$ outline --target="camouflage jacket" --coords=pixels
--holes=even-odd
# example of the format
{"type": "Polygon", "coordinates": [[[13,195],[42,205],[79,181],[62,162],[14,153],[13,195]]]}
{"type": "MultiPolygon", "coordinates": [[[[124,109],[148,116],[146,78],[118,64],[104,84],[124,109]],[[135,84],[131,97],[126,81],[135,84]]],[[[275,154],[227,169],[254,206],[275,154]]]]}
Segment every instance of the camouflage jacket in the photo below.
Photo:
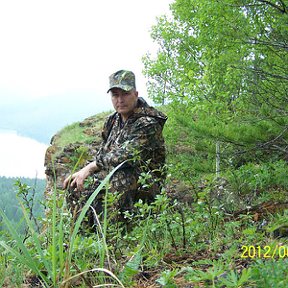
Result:
{"type": "MultiPolygon", "coordinates": [[[[128,192],[132,190],[139,190],[139,175],[144,171],[151,181],[155,180],[160,175],[159,171],[163,166],[165,162],[165,149],[164,140],[162,134],[163,127],[167,119],[166,115],[147,104],[143,98],[138,98],[137,107],[124,124],[122,121],[120,115],[116,112],[109,116],[106,121],[102,133],[103,142],[96,156],[96,162],[98,167],[103,171],[109,172],[115,167],[126,160],[129,160],[114,175],[111,180],[112,186],[115,190],[122,192],[128,192]]],[[[144,185],[149,188],[149,185],[144,185]]]]}

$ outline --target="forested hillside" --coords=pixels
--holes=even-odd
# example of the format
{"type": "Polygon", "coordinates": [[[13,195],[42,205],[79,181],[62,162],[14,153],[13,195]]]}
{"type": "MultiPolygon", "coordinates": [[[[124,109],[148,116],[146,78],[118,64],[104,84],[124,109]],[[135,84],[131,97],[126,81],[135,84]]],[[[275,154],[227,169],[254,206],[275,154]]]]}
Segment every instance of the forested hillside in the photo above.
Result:
{"type": "MultiPolygon", "coordinates": [[[[42,222],[44,230],[40,232],[35,231],[31,222],[27,218],[30,234],[19,238],[2,212],[3,221],[10,232],[1,234],[0,264],[0,278],[4,287],[20,287],[24,283],[30,287],[40,286],[47,287],[169,287],[232,287],[283,288],[288,287],[288,182],[287,174],[288,144],[288,1],[238,0],[216,1],[208,0],[175,0],[171,6],[172,16],[160,18],[150,34],[159,46],[158,55],[147,54],[143,59],[146,74],[149,79],[149,95],[169,117],[164,130],[167,149],[167,179],[164,189],[152,204],[137,202],[134,210],[125,214],[126,224],[113,221],[116,214],[113,204],[117,199],[116,194],[106,193],[104,215],[99,218],[94,214],[97,225],[93,231],[88,231],[82,224],[89,206],[101,187],[96,189],[79,215],[70,215],[63,196],[67,191],[55,188],[46,204],[49,209],[42,222]]],[[[50,151],[61,154],[62,163],[56,156],[57,166],[70,165],[75,167],[89,156],[87,145],[91,145],[99,123],[94,123],[99,117],[89,117],[90,128],[77,123],[67,127],[54,139],[54,143],[66,143],[68,147],[50,151]]],[[[106,178],[101,184],[106,188],[110,179],[106,178]]]]}
{"type": "Polygon", "coordinates": [[[16,225],[18,225],[23,217],[22,209],[18,201],[28,201],[32,209],[35,216],[40,216],[43,212],[43,205],[41,208],[40,202],[43,202],[43,198],[46,182],[45,180],[41,179],[19,178],[9,177],[9,178],[1,176],[0,179],[0,208],[4,210],[8,218],[16,225]]]}
{"type": "Polygon", "coordinates": [[[173,133],[174,140],[191,145],[189,170],[186,174],[188,179],[215,172],[215,160],[217,155],[217,176],[231,175],[239,184],[237,190],[247,189],[249,185],[256,189],[270,181],[276,185],[287,184],[285,177],[280,178],[275,171],[285,169],[288,158],[287,140],[288,136],[288,116],[287,71],[288,57],[287,53],[288,29],[287,1],[234,1],[201,1],[179,0],[172,5],[173,19],[162,17],[153,29],[152,36],[159,45],[159,51],[156,59],[149,55],[144,59],[146,75],[150,78],[149,89],[151,98],[161,104],[168,103],[171,108],[169,127],[173,133]],[[260,179],[262,172],[266,171],[267,179],[260,179]],[[246,183],[240,183],[245,173],[250,174],[245,177],[246,183]],[[186,130],[179,134],[179,125],[186,130]]]}

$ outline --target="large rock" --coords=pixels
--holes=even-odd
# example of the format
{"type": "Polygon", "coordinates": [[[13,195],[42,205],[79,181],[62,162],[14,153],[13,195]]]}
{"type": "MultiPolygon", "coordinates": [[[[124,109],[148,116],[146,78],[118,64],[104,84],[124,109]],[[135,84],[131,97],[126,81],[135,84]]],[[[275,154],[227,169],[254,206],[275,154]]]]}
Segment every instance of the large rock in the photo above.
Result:
{"type": "Polygon", "coordinates": [[[52,195],[55,186],[58,189],[62,189],[62,184],[65,178],[71,173],[80,169],[94,158],[101,141],[101,134],[104,121],[109,113],[102,113],[88,118],[80,122],[74,123],[64,128],[52,137],[50,145],[46,151],[45,160],[45,169],[47,183],[46,186],[46,196],[52,195]]]}

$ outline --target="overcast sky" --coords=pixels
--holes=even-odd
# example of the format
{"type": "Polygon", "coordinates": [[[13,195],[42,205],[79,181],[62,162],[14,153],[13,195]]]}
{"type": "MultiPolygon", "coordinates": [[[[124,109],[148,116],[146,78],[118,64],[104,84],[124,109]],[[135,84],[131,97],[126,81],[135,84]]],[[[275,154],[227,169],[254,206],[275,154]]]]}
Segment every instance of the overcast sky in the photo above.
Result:
{"type": "MultiPolygon", "coordinates": [[[[135,71],[137,87],[141,96],[146,96],[145,80],[141,73],[143,66],[141,60],[142,56],[149,52],[156,53],[156,46],[150,36],[151,25],[156,24],[156,17],[169,13],[169,5],[173,0],[101,0],[47,0],[9,0],[0,2],[0,100],[2,104],[13,106],[20,99],[25,101],[47,97],[63,97],[69,95],[74,95],[67,100],[67,106],[62,109],[69,108],[69,102],[80,103],[87,101],[88,105],[97,107],[96,112],[110,108],[110,100],[106,93],[108,85],[108,78],[110,74],[120,69],[129,69],[135,71]]],[[[0,139],[1,150],[5,149],[5,153],[0,153],[0,176],[5,172],[5,167],[12,166],[11,162],[22,161],[20,157],[11,161],[11,157],[15,154],[15,145],[3,144],[9,135],[4,133],[7,137],[0,139]]],[[[29,143],[30,150],[24,149],[20,138],[16,141],[13,135],[9,137],[19,145],[16,149],[23,153],[36,153],[35,144],[29,143]]],[[[30,168],[26,161],[26,170],[31,170],[30,174],[35,174],[35,164],[30,168]]],[[[21,171],[15,174],[23,173],[23,167],[21,171]]],[[[12,171],[17,169],[15,164],[12,171]]],[[[5,176],[14,176],[10,174],[5,176]]],[[[43,146],[39,147],[43,150],[43,146]]]]}
{"type": "MultiPolygon", "coordinates": [[[[170,0],[104,0],[51,0],[47,1],[35,0],[10,0],[8,1],[0,1],[0,92],[2,96],[8,94],[14,97],[4,97],[3,101],[11,102],[17,97],[33,99],[33,98],[64,94],[68,92],[78,92],[85,95],[85,91],[95,91],[98,97],[105,97],[108,83],[108,76],[121,68],[135,70],[139,89],[145,87],[144,79],[141,74],[142,67],[141,58],[146,52],[156,50],[150,35],[150,29],[156,22],[155,17],[168,13],[170,0]]],[[[73,99],[77,101],[81,99],[73,99]]]]}

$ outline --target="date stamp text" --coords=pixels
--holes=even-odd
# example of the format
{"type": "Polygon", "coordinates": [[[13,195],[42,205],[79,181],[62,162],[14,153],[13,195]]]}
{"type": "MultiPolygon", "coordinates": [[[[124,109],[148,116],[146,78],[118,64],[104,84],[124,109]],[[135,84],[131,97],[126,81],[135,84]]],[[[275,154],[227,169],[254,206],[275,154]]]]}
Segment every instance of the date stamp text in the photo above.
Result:
{"type": "Polygon", "coordinates": [[[278,245],[272,246],[268,245],[261,247],[263,246],[247,245],[243,245],[241,248],[241,258],[248,258],[252,259],[257,258],[278,258],[282,259],[288,257],[288,246],[278,245]]]}

